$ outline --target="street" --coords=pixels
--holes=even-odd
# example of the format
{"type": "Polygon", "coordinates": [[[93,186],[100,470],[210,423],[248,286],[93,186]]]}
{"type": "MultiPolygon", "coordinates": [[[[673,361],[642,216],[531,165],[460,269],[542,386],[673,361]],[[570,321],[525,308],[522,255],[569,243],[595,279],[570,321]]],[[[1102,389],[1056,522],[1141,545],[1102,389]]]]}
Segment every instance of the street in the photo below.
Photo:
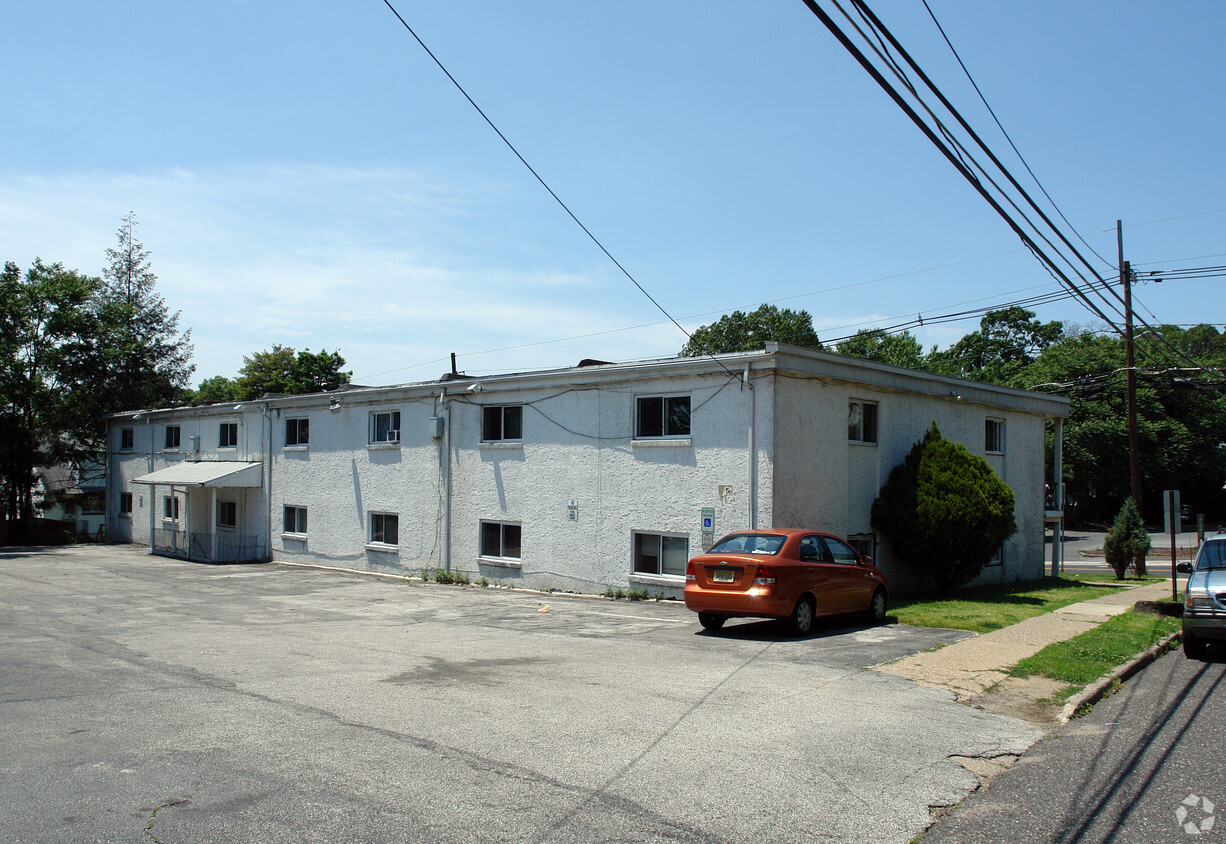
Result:
{"type": "Polygon", "coordinates": [[[475,587],[461,588],[282,565],[211,566],[153,557],[129,545],[0,552],[0,839],[7,842],[570,841],[909,841],[930,823],[930,807],[957,805],[978,782],[958,761],[1017,756],[1040,737],[1033,725],[953,703],[951,694],[863,668],[958,639],[963,633],[889,625],[875,628],[829,622],[805,640],[786,639],[771,623],[738,623],[716,636],[705,632],[678,602],[629,602],[475,587]]]}
{"type": "Polygon", "coordinates": [[[1021,840],[1085,844],[1093,842],[1135,843],[1226,840],[1226,772],[1221,757],[1226,741],[1226,711],[1220,701],[1226,690],[1226,655],[1219,646],[1210,662],[1187,660],[1179,650],[1169,653],[1127,682],[1115,695],[1097,704],[1089,714],[1068,724],[1057,737],[1035,746],[1018,764],[992,781],[991,788],[972,794],[960,808],[937,823],[923,839],[924,844],[1021,840]]]}

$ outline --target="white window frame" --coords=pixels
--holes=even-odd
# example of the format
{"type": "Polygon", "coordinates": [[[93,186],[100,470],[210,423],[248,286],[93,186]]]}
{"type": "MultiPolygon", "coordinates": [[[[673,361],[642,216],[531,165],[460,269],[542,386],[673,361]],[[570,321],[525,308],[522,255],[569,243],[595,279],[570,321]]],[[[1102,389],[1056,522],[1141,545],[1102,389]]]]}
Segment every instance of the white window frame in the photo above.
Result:
{"type": "Polygon", "coordinates": [[[482,409],[481,432],[481,443],[509,442],[515,443],[523,441],[523,405],[483,405],[482,409]],[[518,434],[508,435],[508,413],[513,417],[517,417],[518,434]],[[496,414],[497,431],[492,433],[490,419],[496,414]]]}
{"type": "MultiPolygon", "coordinates": [[[[649,394],[635,396],[633,425],[634,435],[633,439],[640,441],[687,441],[691,439],[693,427],[692,412],[692,398],[690,394],[649,394]],[[644,433],[644,402],[660,401],[660,417],[658,421],[660,433],[644,433]],[[686,422],[684,431],[669,430],[669,404],[684,400],[686,408],[686,422]]],[[[647,418],[652,424],[647,430],[655,430],[654,420],[650,419],[655,414],[650,412],[647,418]]]]}
{"type": "Polygon", "coordinates": [[[368,516],[368,547],[379,549],[393,549],[399,547],[398,513],[379,511],[369,511],[368,516]],[[386,542],[388,518],[393,520],[396,542],[386,542]],[[376,521],[380,522],[380,530],[381,538],[376,539],[376,521]]]}
{"type": "Polygon", "coordinates": [[[855,398],[850,398],[848,402],[848,442],[876,446],[879,441],[880,408],[878,402],[874,401],[855,398]],[[871,439],[866,439],[866,421],[871,417],[871,439]],[[853,421],[853,415],[859,410],[859,417],[853,421]]]}
{"type": "Polygon", "coordinates": [[[163,509],[162,521],[170,523],[178,523],[180,514],[179,509],[179,497],[173,494],[169,496],[163,496],[163,509]]]}
{"type": "Polygon", "coordinates": [[[479,555],[482,560],[492,561],[499,564],[516,566],[520,565],[522,556],[522,524],[518,522],[509,522],[489,520],[481,520],[479,527],[479,555]],[[499,529],[498,553],[488,553],[485,542],[487,528],[495,526],[499,529]],[[507,528],[512,528],[519,533],[519,541],[515,554],[507,554],[506,532],[507,528]]]}
{"type": "Polygon", "coordinates": [[[369,445],[388,446],[398,445],[400,441],[401,414],[399,410],[391,410],[387,411],[371,411],[369,419],[369,445]],[[378,438],[380,426],[378,421],[382,417],[387,417],[388,422],[382,438],[378,438]]]}
{"type": "Polygon", "coordinates": [[[237,448],[238,440],[238,422],[219,422],[218,449],[233,449],[237,448]],[[232,439],[227,435],[232,433],[232,439]]]}
{"type": "Polygon", "coordinates": [[[307,507],[286,504],[283,508],[283,535],[298,537],[306,537],[309,525],[307,507]],[[291,513],[294,514],[291,521],[291,513]]]}
{"type": "Polygon", "coordinates": [[[690,556],[690,535],[682,533],[678,533],[636,530],[632,532],[630,568],[632,580],[673,584],[684,584],[685,568],[690,556]],[[658,540],[657,563],[656,572],[643,571],[638,568],[639,562],[640,538],[654,538],[658,540]],[[664,568],[664,540],[676,540],[683,541],[685,545],[680,564],[680,570],[676,573],[665,573],[664,568]]]}
{"type": "Polygon", "coordinates": [[[223,530],[228,530],[232,531],[237,529],[238,521],[238,505],[237,501],[227,500],[218,500],[216,517],[217,521],[216,527],[223,530]],[[232,513],[233,518],[232,521],[223,521],[224,518],[232,513]]]}
{"type": "Polygon", "coordinates": [[[989,417],[985,419],[985,454],[1004,454],[1006,446],[1005,433],[1005,420],[1001,418],[989,417]],[[991,435],[995,428],[995,438],[991,435]]]}
{"type": "Polygon", "coordinates": [[[181,447],[181,425],[166,425],[164,429],[164,445],[163,450],[168,451],[178,451],[181,447]]]}
{"type": "Polygon", "coordinates": [[[847,543],[863,557],[867,557],[876,560],[876,538],[874,533],[866,533],[864,534],[855,534],[847,536],[847,543]]]}
{"type": "Polygon", "coordinates": [[[292,417],[286,419],[284,444],[286,448],[295,449],[305,449],[309,444],[309,417],[292,417]],[[292,440],[290,435],[291,425],[293,423],[294,436],[292,440]]]}

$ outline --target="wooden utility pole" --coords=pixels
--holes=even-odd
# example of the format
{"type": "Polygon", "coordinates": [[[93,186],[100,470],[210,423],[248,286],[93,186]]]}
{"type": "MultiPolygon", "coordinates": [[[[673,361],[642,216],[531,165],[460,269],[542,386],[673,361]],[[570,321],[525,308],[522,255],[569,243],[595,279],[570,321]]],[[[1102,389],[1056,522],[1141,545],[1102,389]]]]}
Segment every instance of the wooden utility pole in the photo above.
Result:
{"type": "MultiPolygon", "coordinates": [[[[1144,524],[1142,502],[1142,489],[1139,462],[1136,405],[1136,379],[1131,288],[1131,264],[1123,259],[1122,221],[1117,220],[1117,235],[1120,279],[1124,292],[1125,318],[1125,342],[1127,397],[1127,427],[1131,488],[1131,495],[1144,524]]],[[[1144,554],[1135,559],[1135,569],[1138,577],[1146,574],[1144,554]]]]}

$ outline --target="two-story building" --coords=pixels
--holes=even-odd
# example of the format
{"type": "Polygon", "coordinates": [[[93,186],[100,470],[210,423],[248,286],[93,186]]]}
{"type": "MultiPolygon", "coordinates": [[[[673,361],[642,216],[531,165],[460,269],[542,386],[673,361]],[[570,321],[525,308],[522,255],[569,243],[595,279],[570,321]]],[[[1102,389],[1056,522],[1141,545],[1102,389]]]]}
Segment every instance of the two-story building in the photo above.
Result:
{"type": "Polygon", "coordinates": [[[870,527],[870,506],[890,471],[935,420],[944,436],[983,456],[1015,493],[1017,530],[982,581],[1039,577],[1044,565],[1045,422],[1068,416],[1067,399],[954,379],[771,342],[765,351],[615,364],[589,362],[566,369],[475,378],[452,374],[437,381],[296,396],[271,396],[243,403],[120,413],[109,418],[108,521],[111,536],[150,545],[152,551],[206,560],[271,559],[386,573],[416,574],[427,568],[451,570],[512,585],[589,592],[627,586],[679,597],[687,559],[724,533],[749,527],[816,526],[842,535],[878,561],[897,591],[909,581],[900,560],[870,527]]]}

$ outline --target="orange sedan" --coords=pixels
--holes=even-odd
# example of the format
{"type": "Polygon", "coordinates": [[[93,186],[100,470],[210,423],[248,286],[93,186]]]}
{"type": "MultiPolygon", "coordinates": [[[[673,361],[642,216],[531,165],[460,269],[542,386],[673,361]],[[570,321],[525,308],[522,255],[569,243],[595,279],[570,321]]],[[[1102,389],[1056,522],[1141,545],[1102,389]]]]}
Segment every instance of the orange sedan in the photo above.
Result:
{"type": "Polygon", "coordinates": [[[876,624],[885,619],[889,590],[882,572],[840,538],[826,532],[796,529],[746,530],[725,536],[704,553],[688,561],[684,597],[687,608],[696,611],[703,628],[714,630],[722,627],[727,618],[742,617],[773,618],[783,620],[794,635],[808,635],[817,616],[864,612],[876,624]]]}

